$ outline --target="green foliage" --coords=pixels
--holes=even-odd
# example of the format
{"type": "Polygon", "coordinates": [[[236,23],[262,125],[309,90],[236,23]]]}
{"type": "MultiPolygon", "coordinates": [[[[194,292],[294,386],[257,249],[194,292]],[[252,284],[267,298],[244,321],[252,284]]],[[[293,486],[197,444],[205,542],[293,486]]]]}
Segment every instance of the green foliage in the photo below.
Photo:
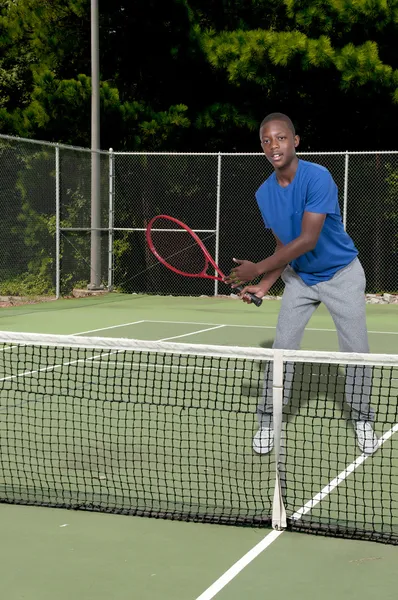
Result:
{"type": "MultiPolygon", "coordinates": [[[[133,2],[102,0],[100,4],[100,57],[101,147],[118,150],[249,151],[257,149],[256,128],[266,113],[279,109],[291,115],[302,137],[303,150],[382,149],[394,148],[398,130],[398,57],[397,46],[398,0],[162,0],[137,0],[133,2]]],[[[3,0],[0,6],[0,132],[89,147],[90,143],[91,80],[90,63],[90,0],[3,0]]],[[[5,289],[29,289],[54,290],[55,219],[47,200],[54,197],[54,156],[46,149],[15,152],[7,144],[0,146],[0,158],[3,166],[0,196],[3,217],[0,226],[4,247],[0,249],[0,278],[5,289]],[[6,165],[15,164],[14,173],[6,165]]],[[[158,209],[152,198],[179,199],[178,212],[186,199],[199,198],[199,188],[188,164],[170,162],[160,174],[148,159],[140,156],[134,170],[125,174],[118,170],[119,186],[120,226],[142,226],[142,217],[158,209]]],[[[62,155],[63,180],[61,194],[63,227],[89,226],[90,210],[89,157],[71,155],[62,155]]],[[[86,281],[90,256],[90,235],[66,234],[62,237],[63,293],[68,293],[76,281],[86,281]]],[[[383,165],[383,177],[370,160],[368,191],[376,177],[383,181],[383,219],[396,231],[396,167],[383,165]]],[[[133,244],[137,241],[122,232],[115,242],[118,282],[130,279],[133,244]]],[[[107,190],[107,167],[102,165],[102,189],[107,190]]],[[[391,237],[391,251],[396,252],[396,234],[391,237]]],[[[102,207],[102,219],[106,222],[106,208],[102,207]]],[[[372,196],[368,194],[365,202],[371,204],[372,196]]],[[[374,272],[381,266],[375,261],[374,272]]]]}
{"type": "Polygon", "coordinates": [[[50,296],[55,294],[55,289],[50,280],[44,275],[40,275],[28,271],[28,272],[9,278],[11,279],[0,280],[0,295],[7,296],[31,297],[50,296]]]}
{"type": "MultiPolygon", "coordinates": [[[[7,1],[2,6],[0,20],[4,32],[0,39],[0,130],[4,132],[79,145],[90,145],[90,131],[91,81],[89,76],[90,62],[90,3],[86,0],[57,0],[50,2],[39,0],[21,0],[16,3],[7,1]]],[[[161,110],[152,108],[153,101],[124,94],[121,101],[118,86],[111,83],[112,79],[117,82],[118,76],[113,67],[109,73],[112,77],[102,77],[101,92],[102,139],[106,146],[123,147],[127,145],[131,150],[145,144],[154,149],[173,138],[174,132],[189,126],[190,121],[186,114],[187,109],[184,103],[178,102],[167,105],[161,110]]],[[[117,21],[120,7],[113,5],[112,9],[117,21]]],[[[130,55],[122,58],[131,65],[130,55]]],[[[108,34],[106,25],[103,29],[106,38],[108,34]]],[[[105,5],[104,20],[108,17],[105,5]]]]}
{"type": "Polygon", "coordinates": [[[296,59],[300,61],[302,70],[313,68],[334,68],[341,73],[341,87],[346,88],[352,85],[362,86],[368,83],[373,83],[388,88],[394,95],[398,71],[383,63],[379,57],[377,42],[367,41],[361,45],[347,44],[341,48],[333,48],[330,38],[323,35],[313,40],[300,31],[277,32],[273,31],[254,30],[227,32],[217,34],[210,32],[203,37],[203,48],[213,66],[226,69],[230,81],[239,84],[244,80],[253,81],[262,87],[277,81],[272,72],[272,67],[286,67],[296,59]]]}
{"type": "Polygon", "coordinates": [[[387,191],[385,199],[384,217],[392,226],[392,233],[390,241],[392,247],[392,251],[398,258],[398,166],[389,163],[386,165],[387,177],[386,175],[387,191]]]}
{"type": "MultiPolygon", "coordinates": [[[[3,166],[0,202],[3,218],[0,222],[0,230],[2,242],[0,249],[0,293],[4,295],[29,296],[55,295],[56,247],[55,184],[55,149],[33,144],[19,144],[3,141],[0,147],[0,159],[3,166]]],[[[62,213],[61,226],[66,227],[78,226],[81,219],[90,215],[90,198],[89,187],[90,173],[89,162],[82,160],[81,153],[60,149],[60,164],[65,176],[60,182],[60,191],[62,202],[62,213]]],[[[64,236],[61,241],[61,257],[62,264],[61,293],[68,295],[77,282],[87,278],[89,274],[90,236],[84,235],[71,240],[64,236]]],[[[104,169],[102,177],[102,185],[107,185],[108,175],[104,169]]]]}
{"type": "Polygon", "coordinates": [[[242,114],[234,105],[226,103],[222,104],[216,103],[204,110],[199,114],[195,123],[196,127],[200,129],[210,129],[217,128],[221,130],[229,129],[232,125],[237,128],[246,128],[252,131],[256,130],[258,123],[255,119],[248,115],[242,114]]]}
{"type": "MultiPolygon", "coordinates": [[[[398,0],[256,0],[251,2],[224,0],[137,0],[135,4],[103,0],[100,7],[101,145],[106,148],[137,150],[252,149],[252,132],[266,111],[281,109],[304,121],[301,128],[313,145],[318,143],[318,133],[328,116],[327,108],[343,109],[350,114],[350,124],[358,133],[361,147],[368,141],[359,113],[366,114],[376,101],[384,120],[395,118],[394,104],[398,103],[398,58],[395,41],[398,18],[398,0]],[[154,51],[155,45],[162,48],[161,52],[154,51]]],[[[20,0],[3,2],[0,12],[0,131],[79,145],[90,145],[90,3],[86,0],[20,0]]],[[[382,134],[377,134],[377,143],[382,144],[382,134]]],[[[335,131],[336,117],[330,127],[335,131]]]]}

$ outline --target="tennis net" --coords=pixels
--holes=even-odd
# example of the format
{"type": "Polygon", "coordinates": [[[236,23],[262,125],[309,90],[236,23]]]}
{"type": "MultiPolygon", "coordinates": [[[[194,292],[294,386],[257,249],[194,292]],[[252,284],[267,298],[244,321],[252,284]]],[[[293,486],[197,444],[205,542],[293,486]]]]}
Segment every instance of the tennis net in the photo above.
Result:
{"type": "Polygon", "coordinates": [[[154,517],[238,525],[286,527],[291,529],[398,544],[398,434],[398,356],[303,352],[149,342],[123,339],[46,335],[0,332],[0,502],[68,508],[154,517]],[[374,429],[379,438],[379,448],[369,457],[359,450],[350,411],[345,403],[347,395],[370,398],[375,415],[374,429]],[[268,454],[258,455],[252,451],[252,438],[258,427],[256,409],[271,392],[275,446],[268,454]]]}

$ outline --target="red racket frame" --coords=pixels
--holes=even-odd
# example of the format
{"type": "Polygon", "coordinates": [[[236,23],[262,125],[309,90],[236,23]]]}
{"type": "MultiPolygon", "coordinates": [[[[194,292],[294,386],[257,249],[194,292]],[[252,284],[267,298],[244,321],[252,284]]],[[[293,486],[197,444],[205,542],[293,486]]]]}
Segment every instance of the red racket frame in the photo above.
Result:
{"type": "MultiPolygon", "coordinates": [[[[174,272],[183,276],[210,279],[224,282],[225,276],[210,254],[201,240],[196,233],[185,224],[179,220],[169,215],[157,215],[151,219],[146,228],[146,240],[151,251],[158,260],[166,267],[174,272]],[[167,219],[187,231],[200,247],[205,257],[205,265],[203,270],[198,273],[190,273],[180,270],[169,263],[163,257],[158,254],[151,237],[151,230],[154,224],[159,219],[167,219]],[[206,272],[209,266],[210,263],[219,275],[220,276],[211,275],[206,272]]],[[[247,294],[256,306],[260,306],[262,303],[262,299],[252,294],[247,294]]],[[[239,286],[234,289],[237,291],[242,291],[243,287],[239,286]]]]}

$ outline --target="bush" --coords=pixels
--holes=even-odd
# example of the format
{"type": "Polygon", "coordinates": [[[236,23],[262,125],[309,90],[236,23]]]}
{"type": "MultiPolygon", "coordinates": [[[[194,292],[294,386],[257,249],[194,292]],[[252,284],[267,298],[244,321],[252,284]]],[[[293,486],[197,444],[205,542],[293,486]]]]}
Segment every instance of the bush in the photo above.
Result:
{"type": "Polygon", "coordinates": [[[44,276],[31,273],[25,273],[0,282],[0,295],[9,296],[21,296],[25,297],[34,296],[42,296],[55,295],[55,289],[51,280],[44,276]]]}

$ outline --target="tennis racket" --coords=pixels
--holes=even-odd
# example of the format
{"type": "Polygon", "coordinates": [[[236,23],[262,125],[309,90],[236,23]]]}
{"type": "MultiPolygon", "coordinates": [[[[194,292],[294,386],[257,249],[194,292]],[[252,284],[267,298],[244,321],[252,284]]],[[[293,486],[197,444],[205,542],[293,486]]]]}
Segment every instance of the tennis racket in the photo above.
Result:
{"type": "MultiPolygon", "coordinates": [[[[183,276],[210,279],[224,282],[225,276],[208,251],[201,239],[185,224],[173,217],[165,215],[158,215],[151,219],[146,230],[146,238],[149,248],[159,262],[174,272],[183,276]],[[210,264],[217,273],[213,275],[207,272],[210,264]],[[177,235],[169,235],[173,232],[177,235]]],[[[248,293],[252,303],[259,307],[262,303],[262,299],[253,294],[248,293]]],[[[240,292],[244,286],[232,288],[240,292]]]]}

